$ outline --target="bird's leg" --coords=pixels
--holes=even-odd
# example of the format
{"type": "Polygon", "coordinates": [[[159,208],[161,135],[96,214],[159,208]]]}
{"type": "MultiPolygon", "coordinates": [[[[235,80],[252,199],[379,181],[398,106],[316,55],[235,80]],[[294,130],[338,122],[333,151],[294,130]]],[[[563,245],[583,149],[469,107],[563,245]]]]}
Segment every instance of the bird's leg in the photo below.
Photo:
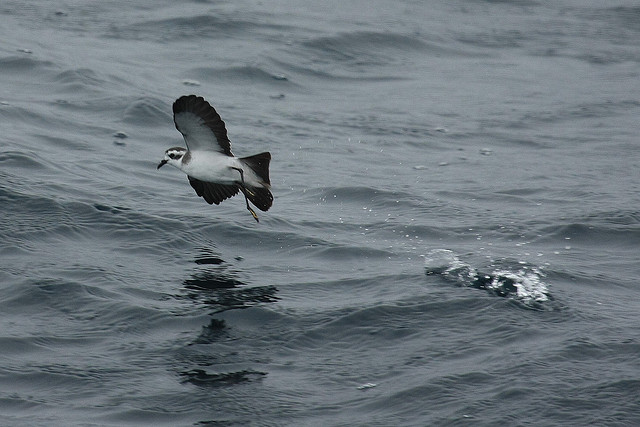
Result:
{"type": "Polygon", "coordinates": [[[259,222],[258,216],[257,215],[254,210],[250,207],[246,192],[250,190],[248,190],[245,185],[244,178],[244,173],[242,169],[240,168],[232,168],[236,170],[240,173],[241,181],[241,187],[243,194],[245,198],[247,208],[257,222],[259,222]]]}

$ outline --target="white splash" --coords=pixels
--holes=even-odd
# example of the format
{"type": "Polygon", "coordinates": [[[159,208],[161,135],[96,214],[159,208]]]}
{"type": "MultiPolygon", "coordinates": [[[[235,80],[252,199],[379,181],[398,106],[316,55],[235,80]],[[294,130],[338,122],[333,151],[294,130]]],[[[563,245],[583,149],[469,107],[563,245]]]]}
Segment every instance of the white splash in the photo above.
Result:
{"type": "Polygon", "coordinates": [[[536,269],[526,270],[522,269],[516,272],[512,272],[507,270],[497,270],[492,273],[493,279],[491,283],[491,288],[495,289],[503,286],[504,279],[509,279],[513,281],[513,285],[516,289],[516,297],[525,304],[529,305],[533,303],[541,303],[549,300],[547,285],[542,281],[543,273],[536,269]]]}
{"type": "Polygon", "coordinates": [[[544,275],[539,268],[523,266],[520,262],[517,270],[510,270],[504,267],[481,273],[470,265],[460,260],[458,256],[452,251],[447,249],[435,249],[424,255],[426,275],[439,275],[448,280],[463,286],[473,287],[479,289],[484,289],[496,295],[511,298],[531,308],[539,308],[539,304],[546,302],[550,299],[548,287],[543,281],[544,275]]]}

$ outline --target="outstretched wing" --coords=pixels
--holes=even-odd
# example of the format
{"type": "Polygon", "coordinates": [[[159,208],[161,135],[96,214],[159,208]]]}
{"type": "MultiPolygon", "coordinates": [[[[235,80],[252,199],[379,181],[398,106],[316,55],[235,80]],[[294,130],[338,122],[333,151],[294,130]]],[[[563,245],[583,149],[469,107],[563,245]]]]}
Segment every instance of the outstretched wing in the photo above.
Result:
{"type": "Polygon", "coordinates": [[[179,97],[173,104],[174,122],[177,129],[183,136],[189,151],[206,150],[214,150],[232,157],[229,138],[228,140],[225,124],[217,112],[204,98],[193,95],[179,97]]]}
{"type": "Polygon", "coordinates": [[[202,197],[210,204],[214,203],[217,205],[225,199],[235,196],[239,190],[239,185],[235,184],[219,184],[202,181],[189,176],[188,177],[190,184],[194,189],[198,196],[202,197]]]}

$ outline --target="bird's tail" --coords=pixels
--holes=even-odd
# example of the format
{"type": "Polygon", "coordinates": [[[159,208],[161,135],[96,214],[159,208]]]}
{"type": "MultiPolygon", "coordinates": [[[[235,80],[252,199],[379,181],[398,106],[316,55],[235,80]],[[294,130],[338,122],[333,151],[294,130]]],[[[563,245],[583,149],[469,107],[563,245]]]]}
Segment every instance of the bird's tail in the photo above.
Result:
{"type": "Polygon", "coordinates": [[[267,211],[272,205],[273,201],[273,197],[270,191],[269,164],[270,164],[271,156],[269,152],[265,152],[259,154],[239,159],[243,165],[251,169],[254,173],[261,181],[262,186],[251,186],[247,185],[243,191],[249,200],[262,211],[267,211]]]}

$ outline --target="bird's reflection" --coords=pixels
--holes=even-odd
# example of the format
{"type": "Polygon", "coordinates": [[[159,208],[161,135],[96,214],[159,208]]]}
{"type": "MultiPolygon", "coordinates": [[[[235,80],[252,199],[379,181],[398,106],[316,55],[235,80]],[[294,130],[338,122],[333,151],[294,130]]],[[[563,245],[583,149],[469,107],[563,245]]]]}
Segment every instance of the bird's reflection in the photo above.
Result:
{"type": "Polygon", "coordinates": [[[276,287],[272,285],[262,286],[250,286],[228,273],[217,271],[204,271],[194,273],[191,277],[183,282],[186,297],[205,305],[210,308],[212,314],[221,312],[232,309],[246,308],[254,306],[259,304],[276,302],[278,300],[276,287]]]}
{"type": "Polygon", "coordinates": [[[252,370],[247,370],[225,373],[210,373],[201,369],[194,369],[180,374],[183,378],[183,382],[188,382],[201,387],[226,387],[235,385],[260,379],[266,375],[266,373],[252,370]]]}
{"type": "Polygon", "coordinates": [[[232,387],[242,383],[257,381],[263,378],[268,373],[246,368],[248,363],[243,352],[239,351],[228,352],[228,344],[231,340],[237,345],[241,339],[242,331],[229,326],[219,315],[223,312],[235,309],[244,309],[278,301],[277,288],[271,285],[250,285],[239,279],[240,273],[210,249],[202,249],[194,261],[197,266],[189,278],[183,280],[183,291],[179,298],[192,300],[196,304],[209,310],[211,317],[208,324],[203,325],[199,334],[188,346],[184,356],[189,355],[186,369],[179,372],[183,382],[206,388],[232,387]],[[244,365],[242,370],[233,369],[239,365],[244,365]]]}

